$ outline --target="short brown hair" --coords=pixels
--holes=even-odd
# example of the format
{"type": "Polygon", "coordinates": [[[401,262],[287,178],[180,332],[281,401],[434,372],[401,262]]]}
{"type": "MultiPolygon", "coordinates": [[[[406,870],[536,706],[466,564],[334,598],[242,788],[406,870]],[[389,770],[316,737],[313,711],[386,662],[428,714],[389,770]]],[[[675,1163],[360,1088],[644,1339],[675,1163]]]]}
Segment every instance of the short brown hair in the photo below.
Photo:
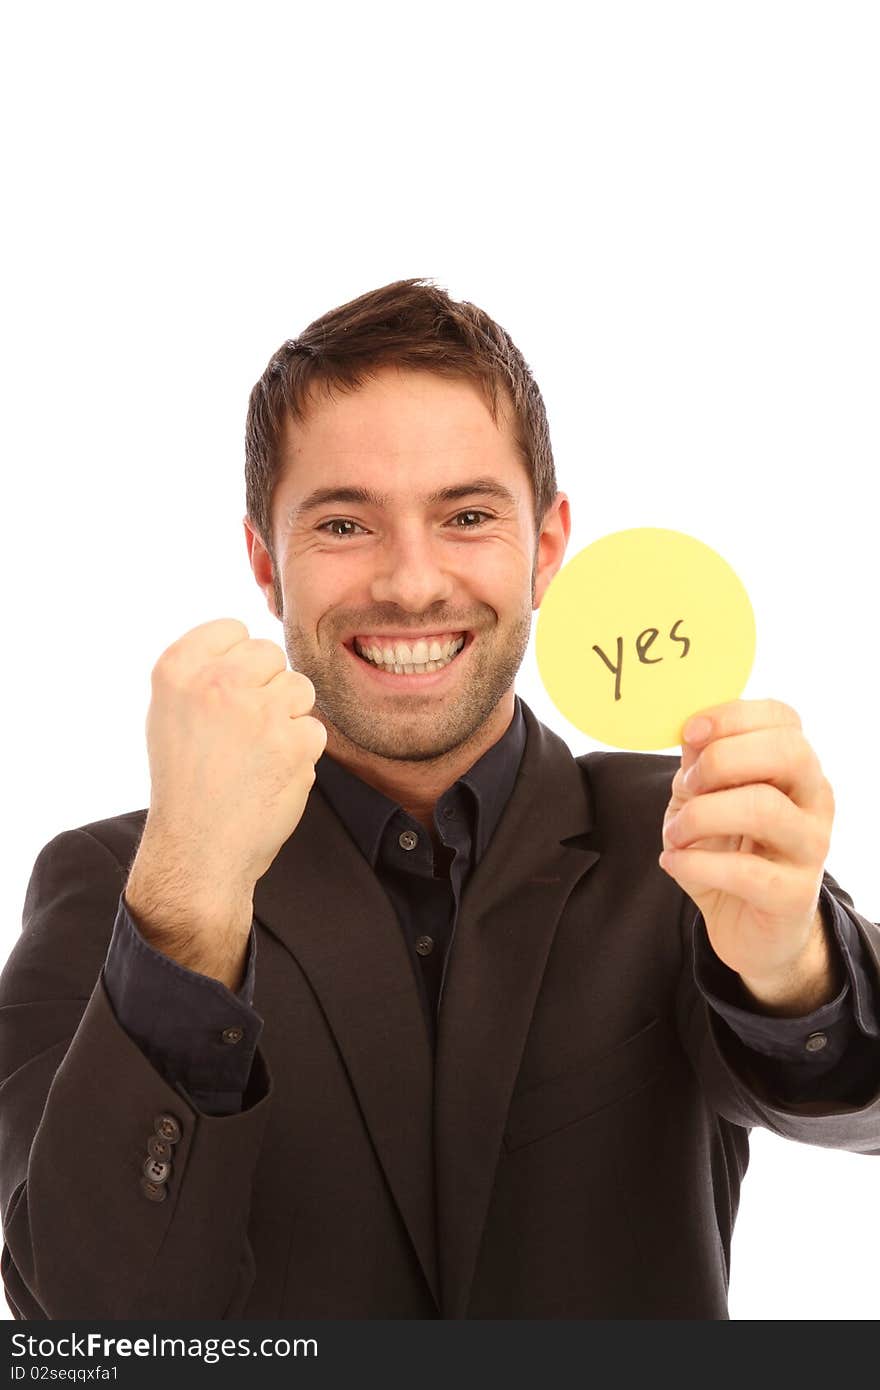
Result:
{"type": "Polygon", "coordinates": [[[314,320],[297,339],[283,342],[250,393],[245,438],[246,513],[276,566],[271,527],[272,496],[280,471],[280,445],[286,420],[306,420],[308,389],[322,385],[329,398],[334,390],[355,391],[382,366],[393,365],[477,382],[497,428],[499,391],[512,406],[513,441],[532,482],[537,537],[557,487],[545,405],[529,366],[507,332],[473,303],[454,301],[430,280],[415,278],[396,281],[366,293],[314,320]]]}

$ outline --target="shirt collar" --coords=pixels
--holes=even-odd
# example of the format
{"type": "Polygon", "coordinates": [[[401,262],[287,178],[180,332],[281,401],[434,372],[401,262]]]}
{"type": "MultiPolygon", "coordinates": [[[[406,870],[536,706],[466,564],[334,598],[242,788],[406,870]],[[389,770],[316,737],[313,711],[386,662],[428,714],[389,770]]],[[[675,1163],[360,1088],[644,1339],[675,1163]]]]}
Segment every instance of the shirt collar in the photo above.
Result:
{"type": "MultiPolygon", "coordinates": [[[[434,821],[448,803],[460,806],[469,817],[475,817],[474,865],[480,860],[491,839],[514,785],[526,743],[526,727],[519,695],[514,695],[514,715],[506,731],[436,802],[434,821]]],[[[396,814],[406,815],[402,807],[325,752],[318,760],[315,769],[317,785],[370,864],[375,868],[381,843],[389,821],[396,814]]]]}

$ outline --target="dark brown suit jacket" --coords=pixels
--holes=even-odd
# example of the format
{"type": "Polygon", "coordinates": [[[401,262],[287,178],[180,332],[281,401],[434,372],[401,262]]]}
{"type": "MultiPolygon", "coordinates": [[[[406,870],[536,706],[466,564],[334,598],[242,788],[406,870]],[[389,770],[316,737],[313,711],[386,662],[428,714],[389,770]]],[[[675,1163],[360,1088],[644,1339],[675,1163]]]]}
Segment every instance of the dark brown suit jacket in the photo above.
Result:
{"type": "MultiPolygon", "coordinates": [[[[403,935],[378,880],[315,787],[302,820],[256,888],[256,1008],[265,1021],[242,1114],[206,1117],[162,1077],[116,1021],[100,976],[122,889],[145,822],[144,809],[61,833],[40,852],[28,888],[22,933],[2,975],[0,1176],[5,1238],[3,1272],[12,1312],[23,1318],[725,1318],[731,1234],[753,1124],[803,1143],[880,1154],[880,1077],[863,1105],[776,1103],[749,1077],[747,1053],[695,988],[691,950],[694,904],[656,864],[676,757],[613,751],[572,756],[565,742],[525,709],[529,737],[517,781],[490,845],[466,886],[442,1004],[435,1068],[403,935]],[[148,1201],[140,1185],[148,1138],[163,1113],[180,1122],[165,1202],[148,1201]]],[[[880,927],[857,917],[874,973],[880,981],[880,927]]],[[[826,883],[851,910],[852,901],[827,874],[826,883]]]]}

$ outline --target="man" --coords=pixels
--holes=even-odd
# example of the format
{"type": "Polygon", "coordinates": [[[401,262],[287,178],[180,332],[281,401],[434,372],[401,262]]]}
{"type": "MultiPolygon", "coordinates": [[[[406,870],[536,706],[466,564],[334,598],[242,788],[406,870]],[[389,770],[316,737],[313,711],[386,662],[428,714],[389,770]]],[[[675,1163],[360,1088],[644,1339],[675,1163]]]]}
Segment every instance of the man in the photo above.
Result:
{"type": "Polygon", "coordinates": [[[251,395],[247,436],[247,548],[254,576],[283,627],[286,654],[233,619],[207,621],[172,643],[155,664],[148,727],[151,807],[61,833],[39,854],[28,889],[22,934],[2,974],[4,1100],[0,1149],[7,1298],[16,1317],[725,1318],[732,1230],[752,1124],[806,1143],[880,1154],[880,933],[825,871],[834,797],[793,709],[775,700],[738,701],[714,708],[681,759],[605,750],[575,757],[513,691],[535,611],[562,562],[570,531],[569,499],[556,489],[544,404],[520,352],[484,312],[416,280],[396,282],[330,312],[275,355],[251,395]]]}

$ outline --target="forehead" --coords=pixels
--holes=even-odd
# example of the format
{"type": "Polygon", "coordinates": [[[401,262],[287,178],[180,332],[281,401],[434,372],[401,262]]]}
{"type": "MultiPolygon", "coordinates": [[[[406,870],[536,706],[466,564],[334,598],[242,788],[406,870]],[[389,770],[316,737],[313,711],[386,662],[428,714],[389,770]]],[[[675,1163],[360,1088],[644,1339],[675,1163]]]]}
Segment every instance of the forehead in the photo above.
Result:
{"type": "Polygon", "coordinates": [[[472,467],[476,458],[502,466],[520,463],[513,437],[511,404],[503,392],[500,397],[498,427],[494,423],[489,406],[476,382],[441,377],[434,373],[391,367],[384,367],[355,391],[333,388],[330,397],[323,386],[313,388],[306,407],[307,417],[304,421],[288,420],[283,431],[281,453],[285,474],[312,484],[314,470],[325,476],[343,470],[393,466],[394,461],[453,469],[472,467]]]}

